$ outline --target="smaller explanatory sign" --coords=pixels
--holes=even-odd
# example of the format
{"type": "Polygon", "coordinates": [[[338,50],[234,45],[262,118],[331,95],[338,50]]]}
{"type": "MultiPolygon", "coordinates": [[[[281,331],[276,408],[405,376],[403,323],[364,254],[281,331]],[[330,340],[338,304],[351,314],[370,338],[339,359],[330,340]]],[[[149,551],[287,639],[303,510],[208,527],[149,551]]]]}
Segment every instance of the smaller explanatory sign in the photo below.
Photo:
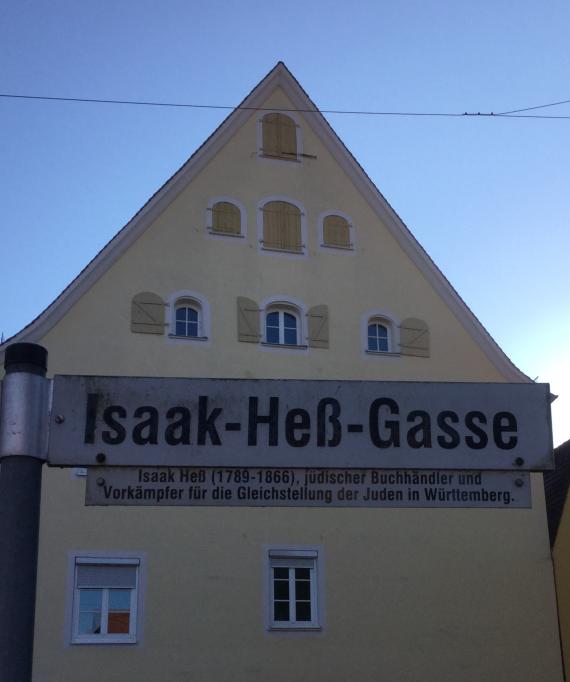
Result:
{"type": "Polygon", "coordinates": [[[224,506],[265,507],[388,507],[529,508],[531,504],[530,479],[528,472],[513,472],[416,470],[232,468],[211,467],[193,468],[167,467],[145,468],[129,467],[96,467],[87,469],[86,504],[101,506],[224,506]]]}

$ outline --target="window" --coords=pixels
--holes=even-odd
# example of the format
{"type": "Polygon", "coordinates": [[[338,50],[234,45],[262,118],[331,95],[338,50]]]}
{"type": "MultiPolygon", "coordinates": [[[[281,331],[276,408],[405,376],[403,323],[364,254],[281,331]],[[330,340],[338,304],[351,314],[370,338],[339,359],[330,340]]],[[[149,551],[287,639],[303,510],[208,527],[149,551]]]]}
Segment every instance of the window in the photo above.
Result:
{"type": "Polygon", "coordinates": [[[368,339],[367,350],[373,352],[387,352],[390,350],[389,345],[389,331],[387,325],[377,320],[373,320],[368,326],[368,339]]]}
{"type": "Polygon", "coordinates": [[[182,302],[177,304],[175,312],[175,335],[183,337],[199,337],[199,310],[188,302],[182,302]]]}
{"type": "Polygon", "coordinates": [[[302,217],[301,210],[293,204],[283,201],[269,201],[261,207],[263,221],[262,230],[262,245],[266,249],[286,251],[294,253],[302,253],[304,246],[302,242],[302,217]]]}
{"type": "Polygon", "coordinates": [[[225,237],[243,237],[245,232],[246,222],[246,216],[245,207],[236,200],[229,197],[218,197],[213,199],[208,203],[207,214],[207,229],[213,235],[225,237]]]}
{"type": "Polygon", "coordinates": [[[379,310],[374,310],[366,312],[361,319],[361,329],[362,347],[365,353],[372,355],[378,355],[399,356],[400,352],[399,343],[400,343],[399,322],[391,313],[379,310]]]}
{"type": "Polygon", "coordinates": [[[201,293],[187,290],[174,292],[169,296],[167,305],[170,311],[168,336],[172,343],[197,344],[201,345],[208,341],[210,329],[210,312],[208,302],[201,293]]]}
{"type": "Polygon", "coordinates": [[[311,629],[320,628],[317,565],[319,553],[315,550],[287,550],[271,549],[269,553],[269,605],[268,621],[270,629],[311,629]]]}
{"type": "Polygon", "coordinates": [[[228,234],[240,234],[241,230],[241,218],[239,208],[228,202],[219,202],[214,205],[212,212],[213,214],[212,225],[212,231],[228,234]]]}
{"type": "Polygon", "coordinates": [[[174,307],[173,332],[171,336],[182,338],[197,339],[202,340],[206,338],[203,331],[202,306],[198,301],[188,298],[177,299],[174,307]]]}
{"type": "Polygon", "coordinates": [[[322,231],[323,246],[348,249],[352,248],[351,237],[351,226],[347,218],[336,214],[325,215],[323,220],[322,231]]]}
{"type": "Polygon", "coordinates": [[[137,639],[137,608],[138,604],[140,559],[134,558],[97,558],[76,556],[74,563],[74,583],[72,629],[72,642],[92,644],[101,643],[135,643],[137,639]]]}
{"type": "Polygon", "coordinates": [[[261,123],[262,129],[262,137],[261,152],[263,156],[274,158],[290,160],[298,160],[297,126],[294,120],[290,117],[284,114],[278,113],[268,113],[263,116],[261,123]]]}
{"type": "Polygon", "coordinates": [[[299,346],[301,337],[301,318],[297,309],[290,306],[280,305],[270,307],[266,310],[265,321],[265,343],[275,345],[299,346]]]}

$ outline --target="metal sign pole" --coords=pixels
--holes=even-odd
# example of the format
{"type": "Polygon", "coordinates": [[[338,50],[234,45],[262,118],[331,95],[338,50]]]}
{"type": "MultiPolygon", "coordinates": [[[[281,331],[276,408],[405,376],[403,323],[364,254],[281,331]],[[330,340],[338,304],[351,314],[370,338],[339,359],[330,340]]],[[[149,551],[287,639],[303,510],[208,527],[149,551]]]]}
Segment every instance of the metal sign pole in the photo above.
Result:
{"type": "Polygon", "coordinates": [[[32,669],[40,502],[42,466],[46,458],[49,381],[45,378],[47,366],[47,350],[35,344],[19,343],[6,348],[5,363],[6,376],[3,381],[0,415],[0,679],[4,682],[31,682],[32,669]]]}

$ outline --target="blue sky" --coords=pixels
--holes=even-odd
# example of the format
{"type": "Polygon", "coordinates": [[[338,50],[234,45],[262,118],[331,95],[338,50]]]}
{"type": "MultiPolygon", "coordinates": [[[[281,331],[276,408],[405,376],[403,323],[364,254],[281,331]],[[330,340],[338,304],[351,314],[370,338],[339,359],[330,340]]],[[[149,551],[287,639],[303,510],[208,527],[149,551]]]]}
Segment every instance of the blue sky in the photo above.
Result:
{"type": "MultiPolygon", "coordinates": [[[[500,112],[570,99],[570,2],[522,0],[359,2],[312,1],[282,3],[162,0],[53,0],[49,2],[6,0],[0,11],[0,93],[236,105],[280,59],[285,62],[320,109],[416,112],[500,112]]],[[[548,382],[560,397],[553,406],[555,444],[570,438],[570,248],[570,120],[535,119],[357,116],[330,114],[328,120],[408,226],[509,357],[532,378],[548,382]]],[[[0,98],[0,188],[2,211],[2,292],[0,303],[0,331],[9,337],[41,312],[227,115],[227,111],[31,101],[0,98]]],[[[570,104],[527,113],[570,116],[570,104]]]]}

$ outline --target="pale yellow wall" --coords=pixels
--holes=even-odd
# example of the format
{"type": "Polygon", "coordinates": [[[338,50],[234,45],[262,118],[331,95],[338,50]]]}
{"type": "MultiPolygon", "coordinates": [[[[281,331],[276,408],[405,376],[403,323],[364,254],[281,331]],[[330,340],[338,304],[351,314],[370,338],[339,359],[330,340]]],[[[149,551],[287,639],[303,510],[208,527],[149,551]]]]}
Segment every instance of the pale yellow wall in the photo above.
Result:
{"type": "MultiPolygon", "coordinates": [[[[34,682],[165,681],[229,682],[302,679],[310,681],[471,682],[561,682],[551,564],[540,480],[533,480],[533,510],[339,509],[84,508],[84,483],[66,471],[48,470],[43,491],[34,682]],[[148,557],[148,583],[145,598],[144,641],[138,646],[66,646],[64,632],[68,550],[144,551],[148,557]],[[262,558],[264,544],[321,545],[325,552],[325,626],[321,634],[278,635],[264,631],[262,558]]],[[[51,373],[176,376],[406,379],[500,381],[504,380],[408,259],[307,126],[303,125],[304,151],[318,157],[295,165],[257,160],[254,115],[230,143],[44,339],[51,373]],[[329,304],[331,348],[300,353],[271,350],[236,341],[236,296],[247,296],[257,301],[278,294],[293,296],[308,305],[329,304]],[[183,288],[203,293],[213,312],[209,344],[171,344],[163,337],[130,333],[130,299],[138,291],[152,291],[165,297],[183,288]],[[433,349],[430,359],[365,357],[360,334],[361,314],[374,307],[428,321],[433,349]],[[308,228],[308,258],[296,259],[258,253],[256,206],[265,195],[288,195],[305,205],[308,228]],[[248,208],[248,240],[217,240],[205,234],[207,200],[218,195],[232,195],[248,208]],[[316,219],[321,210],[339,209],[352,217],[356,231],[354,255],[318,250],[316,219]]],[[[265,106],[291,106],[279,91],[265,106]]]]}
{"type": "MultiPolygon", "coordinates": [[[[367,203],[307,126],[302,127],[305,151],[318,157],[299,164],[257,159],[256,154],[256,118],[254,114],[234,138],[149,229],[42,341],[50,351],[50,372],[204,376],[317,378],[432,379],[500,381],[504,380],[427,283],[421,272],[405,255],[367,203]],[[242,295],[259,302],[269,296],[288,295],[310,306],[323,303],[330,305],[330,350],[311,350],[309,354],[263,351],[255,345],[237,342],[236,297],[242,295]],[[186,289],[203,293],[212,309],[211,345],[169,345],[163,337],[130,333],[130,300],[139,291],[153,291],[166,299],[173,292],[186,289]],[[371,309],[385,309],[401,320],[411,316],[426,320],[431,329],[432,358],[383,358],[364,356],[360,329],[362,314],[371,309]],[[278,194],[288,196],[302,203],[307,216],[308,258],[297,258],[258,251],[257,204],[265,197],[278,194]],[[230,195],[246,206],[248,221],[247,239],[214,239],[205,231],[207,201],[219,195],[230,195]],[[326,210],[341,210],[352,217],[355,227],[355,253],[318,249],[317,215],[326,210]]],[[[267,103],[267,107],[292,106],[278,93],[267,103]]]]}

